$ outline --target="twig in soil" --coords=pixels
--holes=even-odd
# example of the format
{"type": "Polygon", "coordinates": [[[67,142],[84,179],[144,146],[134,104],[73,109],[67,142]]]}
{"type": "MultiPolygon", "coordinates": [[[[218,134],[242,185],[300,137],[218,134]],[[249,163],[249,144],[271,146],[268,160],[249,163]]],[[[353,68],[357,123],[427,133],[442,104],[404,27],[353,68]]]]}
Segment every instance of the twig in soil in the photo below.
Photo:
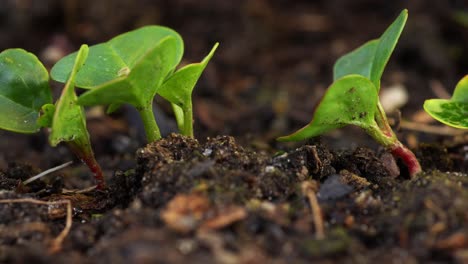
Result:
{"type": "Polygon", "coordinates": [[[322,212],[317,198],[316,193],[318,190],[318,185],[316,181],[310,180],[312,181],[306,181],[302,182],[301,186],[302,192],[308,199],[311,209],[313,216],[314,223],[316,232],[315,237],[316,235],[316,239],[324,239],[325,237],[324,225],[322,217],[322,212]]]}
{"type": "Polygon", "coordinates": [[[19,199],[6,199],[0,200],[0,203],[28,203],[51,206],[52,205],[66,204],[67,208],[67,212],[65,226],[64,228],[56,238],[52,240],[51,244],[49,248],[49,253],[53,254],[59,251],[62,247],[62,243],[69,233],[72,225],[72,206],[70,200],[47,201],[43,201],[30,198],[23,198],[19,199]]]}
{"type": "Polygon", "coordinates": [[[49,169],[32,177],[22,183],[25,185],[26,185],[36,180],[53,172],[57,171],[70,165],[74,162],[73,161],[69,161],[69,162],[63,164],[49,169]]]}
{"type": "Polygon", "coordinates": [[[82,189],[67,189],[63,188],[62,191],[63,194],[78,194],[87,193],[92,191],[96,189],[97,187],[97,185],[95,185],[82,189]]]}
{"type": "Polygon", "coordinates": [[[422,123],[411,122],[402,120],[399,126],[403,129],[410,130],[432,134],[446,136],[456,136],[465,134],[467,132],[461,129],[457,129],[446,126],[440,126],[430,125],[422,123]]]}
{"type": "Polygon", "coordinates": [[[317,150],[316,146],[312,146],[312,148],[311,148],[313,156],[316,162],[316,169],[312,172],[315,173],[322,172],[323,170],[323,166],[319,156],[317,150]]]}

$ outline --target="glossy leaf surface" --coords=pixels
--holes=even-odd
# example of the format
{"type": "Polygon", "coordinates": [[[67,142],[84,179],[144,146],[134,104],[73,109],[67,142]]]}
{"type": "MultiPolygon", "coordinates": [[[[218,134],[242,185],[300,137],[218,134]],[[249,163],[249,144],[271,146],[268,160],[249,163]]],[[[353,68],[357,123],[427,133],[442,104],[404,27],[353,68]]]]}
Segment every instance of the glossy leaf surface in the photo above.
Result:
{"type": "Polygon", "coordinates": [[[370,41],[338,59],[334,66],[334,80],[350,74],[360,74],[370,79],[378,90],[380,89],[380,80],[386,65],[398,41],[407,20],[408,14],[407,10],[403,10],[393,23],[386,30],[379,39],[370,41]]]}
{"type": "Polygon", "coordinates": [[[378,98],[377,91],[374,85],[366,78],[360,75],[348,75],[334,82],[329,88],[314,112],[312,120],[309,124],[291,135],[279,138],[280,141],[297,141],[317,136],[337,128],[352,124],[364,128],[369,128],[375,124],[374,115],[378,98]]]}
{"type": "Polygon", "coordinates": [[[36,122],[39,117],[39,111],[43,105],[52,102],[51,92],[48,81],[49,77],[48,72],[34,54],[21,49],[7,49],[0,54],[0,128],[16,132],[27,133],[33,133],[38,131],[40,127],[36,122]]]}
{"type": "Polygon", "coordinates": [[[89,145],[89,135],[86,128],[85,116],[83,108],[77,104],[77,97],[75,91],[75,80],[76,74],[80,69],[86,60],[88,53],[88,47],[84,44],[78,53],[72,71],[59,99],[56,104],[55,111],[53,116],[51,133],[49,139],[51,145],[55,146],[63,141],[67,142],[72,141],[83,142],[84,145],[89,145]]]}
{"type": "Polygon", "coordinates": [[[452,97],[450,100],[442,99],[430,99],[425,101],[424,106],[425,111],[431,115],[435,119],[445,124],[453,127],[460,128],[468,129],[468,75],[460,80],[455,89],[452,97]]]}
{"type": "Polygon", "coordinates": [[[161,96],[170,102],[175,104],[182,108],[191,100],[192,92],[198,80],[206,66],[213,56],[219,44],[217,42],[213,47],[209,53],[202,61],[198,63],[194,63],[187,65],[180,69],[169,77],[158,91],[161,96]]]}
{"type": "Polygon", "coordinates": [[[167,37],[145,55],[136,63],[132,69],[124,68],[120,71],[127,71],[122,76],[93,88],[81,95],[78,101],[80,105],[119,104],[128,103],[138,108],[143,108],[150,104],[158,89],[166,77],[174,68],[174,59],[177,55],[176,44],[176,39],[172,37],[167,37]]]}
{"type": "MultiPolygon", "coordinates": [[[[179,34],[171,29],[160,26],[146,26],[120,35],[112,39],[107,42],[96,45],[90,47],[88,60],[84,66],[76,76],[76,86],[82,88],[90,88],[124,77],[134,70],[138,63],[160,44],[160,42],[168,37],[174,38],[173,49],[174,56],[167,62],[169,68],[173,70],[180,61],[183,54],[183,41],[179,34]]],[[[61,59],[51,70],[51,77],[55,80],[62,82],[66,82],[71,71],[77,53],[75,52],[61,59]]],[[[156,63],[153,70],[158,70],[156,63]]]]}

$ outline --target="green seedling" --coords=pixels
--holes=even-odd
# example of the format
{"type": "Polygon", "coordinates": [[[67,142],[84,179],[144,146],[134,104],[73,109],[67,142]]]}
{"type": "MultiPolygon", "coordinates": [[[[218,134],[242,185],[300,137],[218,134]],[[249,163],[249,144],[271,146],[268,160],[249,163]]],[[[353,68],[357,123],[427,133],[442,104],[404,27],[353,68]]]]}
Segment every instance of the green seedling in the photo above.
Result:
{"type": "Polygon", "coordinates": [[[193,128],[192,97],[192,93],[197,81],[208,63],[211,59],[218,46],[217,42],[208,55],[199,63],[190,64],[180,69],[169,77],[163,84],[158,91],[158,93],[172,104],[179,129],[182,133],[182,134],[193,137],[193,128]]]}
{"type": "Polygon", "coordinates": [[[66,142],[70,148],[80,159],[84,161],[95,175],[97,182],[97,187],[101,189],[105,186],[101,169],[95,159],[90,143],[84,117],[83,108],[76,103],[77,99],[74,90],[74,81],[76,74],[87,58],[88,47],[83,45],[74,63],[72,71],[68,77],[65,87],[60,98],[54,106],[51,94],[48,72],[36,56],[21,49],[9,49],[0,53],[0,110],[4,114],[0,118],[0,128],[18,133],[34,133],[39,131],[41,127],[52,128],[49,139],[50,145],[55,146],[61,142],[66,142]]]}
{"type": "Polygon", "coordinates": [[[338,59],[334,66],[334,82],[329,88],[316,109],[311,122],[307,126],[288,136],[280,137],[279,141],[295,141],[317,136],[332,130],[349,125],[355,125],[360,127],[387,149],[391,151],[394,156],[402,159],[409,169],[410,176],[414,176],[421,171],[420,165],[414,154],[399,141],[390,126],[385,113],[377,97],[380,89],[380,80],[386,65],[398,41],[407,19],[407,10],[403,10],[397,18],[382,35],[379,39],[371,40],[360,47],[338,59]]]}
{"type": "MultiPolygon", "coordinates": [[[[176,67],[181,60],[183,53],[183,41],[179,34],[171,29],[159,26],[148,26],[122,34],[106,42],[90,47],[88,60],[76,77],[76,86],[90,90],[78,97],[78,104],[85,106],[100,105],[109,105],[108,111],[113,111],[121,105],[127,103],[133,105],[139,112],[142,118],[148,141],[152,142],[161,138],[159,128],[154,117],[152,104],[154,96],[159,93],[173,104],[178,123],[181,133],[193,137],[191,92],[201,73],[212,56],[217,46],[217,43],[210,53],[201,63],[189,65],[175,72],[176,67]]],[[[72,53],[61,60],[52,69],[51,76],[54,80],[65,82],[69,76],[76,53],[72,53]]]]}
{"type": "Polygon", "coordinates": [[[458,128],[464,129],[468,129],[468,75],[467,75],[459,81],[450,100],[442,99],[430,99],[425,101],[424,106],[425,111],[431,115],[435,119],[447,125],[458,128]]]}

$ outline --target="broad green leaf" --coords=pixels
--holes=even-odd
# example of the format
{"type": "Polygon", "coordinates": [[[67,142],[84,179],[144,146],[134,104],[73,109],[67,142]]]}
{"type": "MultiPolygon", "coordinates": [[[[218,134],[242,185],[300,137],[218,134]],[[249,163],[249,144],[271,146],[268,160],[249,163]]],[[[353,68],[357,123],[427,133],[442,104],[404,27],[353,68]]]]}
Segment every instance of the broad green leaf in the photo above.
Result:
{"type": "Polygon", "coordinates": [[[360,47],[338,59],[334,66],[334,81],[349,74],[360,74],[370,79],[378,90],[380,89],[380,80],[386,65],[396,45],[407,20],[408,14],[407,10],[403,10],[396,19],[378,39],[370,41],[360,47]]]}
{"type": "Polygon", "coordinates": [[[456,87],[453,95],[450,100],[442,99],[430,99],[425,101],[424,106],[425,111],[431,115],[435,119],[447,125],[458,128],[468,129],[468,75],[460,80],[456,87]]]}
{"type": "Polygon", "coordinates": [[[329,88],[316,109],[311,122],[306,126],[291,135],[278,138],[281,141],[296,141],[317,136],[337,128],[343,127],[347,125],[355,125],[363,128],[367,128],[375,125],[374,115],[378,98],[377,91],[372,82],[366,78],[360,75],[348,75],[334,82],[329,88]]]}
{"type": "MultiPolygon", "coordinates": [[[[76,77],[76,87],[89,89],[120,78],[133,71],[137,64],[165,39],[170,36],[176,40],[173,44],[174,53],[170,60],[166,61],[168,67],[174,70],[176,66],[181,60],[183,52],[183,43],[182,39],[178,33],[166,27],[158,26],[146,26],[120,35],[112,39],[107,42],[96,45],[90,47],[88,59],[85,64],[76,77]]],[[[55,81],[65,82],[68,78],[76,56],[76,52],[63,58],[52,68],[51,76],[55,81]]],[[[159,70],[154,68],[153,71],[159,70]]]]}
{"type": "Polygon", "coordinates": [[[83,108],[77,104],[77,97],[75,91],[75,80],[76,74],[80,69],[86,60],[88,53],[88,46],[83,45],[78,53],[76,57],[74,66],[73,67],[68,80],[57,103],[52,123],[52,128],[49,140],[51,145],[55,146],[63,141],[67,142],[71,141],[80,142],[80,145],[86,145],[90,146],[89,141],[89,135],[87,131],[84,112],[83,108]]]}
{"type": "Polygon", "coordinates": [[[39,112],[42,105],[53,102],[48,81],[49,79],[48,72],[35,55],[24,50],[20,49],[9,49],[0,53],[0,128],[11,131],[23,133],[33,133],[38,131],[40,127],[36,122],[39,116],[39,112]]]}
{"type": "Polygon", "coordinates": [[[206,66],[213,56],[219,44],[217,42],[213,47],[210,52],[202,61],[198,63],[194,63],[187,65],[179,70],[173,74],[163,83],[162,87],[158,90],[158,94],[170,102],[175,104],[182,108],[189,102],[191,101],[192,92],[198,80],[206,66]]]}
{"type": "Polygon", "coordinates": [[[131,69],[125,68],[120,70],[126,72],[122,76],[93,88],[80,96],[77,102],[81,105],[116,104],[128,103],[138,108],[144,108],[151,104],[152,100],[165,78],[174,68],[174,58],[178,56],[176,47],[178,42],[175,38],[170,36],[162,40],[155,46],[145,54],[133,65],[131,69]]]}

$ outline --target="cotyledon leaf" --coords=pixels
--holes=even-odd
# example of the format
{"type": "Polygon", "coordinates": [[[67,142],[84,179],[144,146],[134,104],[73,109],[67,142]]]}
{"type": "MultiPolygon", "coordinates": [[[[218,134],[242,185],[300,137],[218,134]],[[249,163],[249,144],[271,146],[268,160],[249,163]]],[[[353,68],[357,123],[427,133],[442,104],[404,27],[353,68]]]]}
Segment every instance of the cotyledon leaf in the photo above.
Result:
{"type": "Polygon", "coordinates": [[[193,63],[185,66],[174,73],[168,78],[158,90],[157,93],[170,102],[175,104],[184,109],[184,105],[189,101],[191,101],[192,92],[198,80],[206,66],[213,56],[219,44],[220,43],[216,43],[213,47],[209,53],[201,62],[197,63],[193,63]]]}
{"type": "Polygon", "coordinates": [[[380,89],[380,80],[386,65],[398,41],[407,20],[408,12],[405,8],[395,20],[378,39],[372,40],[343,56],[337,60],[334,66],[334,80],[350,74],[360,74],[370,79],[378,90],[380,89]]]}
{"type": "Polygon", "coordinates": [[[458,128],[468,129],[468,75],[460,80],[455,89],[452,98],[448,100],[446,99],[430,99],[425,101],[424,106],[425,111],[431,115],[435,119],[447,125],[458,128]]]}
{"type": "Polygon", "coordinates": [[[278,138],[279,141],[296,141],[317,136],[337,128],[340,128],[350,124],[366,128],[373,126],[375,122],[373,118],[376,108],[375,106],[378,99],[377,90],[370,80],[360,75],[349,75],[335,81],[329,88],[314,112],[312,120],[308,125],[288,136],[278,138]]]}
{"type": "Polygon", "coordinates": [[[172,104],[179,129],[181,133],[189,136],[193,136],[192,119],[192,93],[195,86],[206,66],[213,56],[219,44],[220,43],[215,43],[215,44],[207,56],[200,62],[187,65],[180,69],[169,77],[158,90],[157,93],[167,100],[172,104]]]}
{"type": "Polygon", "coordinates": [[[344,55],[337,60],[334,65],[333,72],[333,77],[335,81],[347,75],[352,74],[357,74],[361,75],[370,79],[372,68],[376,50],[379,43],[379,39],[374,39],[376,40],[371,40],[349,53],[344,55]]]}
{"type": "Polygon", "coordinates": [[[52,97],[49,85],[49,75],[45,68],[35,55],[22,49],[8,49],[0,53],[0,128],[11,131],[23,133],[33,133],[38,131],[40,127],[36,122],[39,116],[39,112],[42,105],[52,102],[52,97]]]}
{"type": "MultiPolygon", "coordinates": [[[[167,61],[168,67],[173,70],[180,61],[183,54],[183,41],[180,35],[172,29],[166,27],[153,25],[143,27],[117,36],[107,42],[95,45],[90,47],[88,59],[76,77],[76,86],[82,88],[90,89],[121,77],[127,73],[132,71],[139,61],[164,40],[168,37],[174,38],[175,42],[173,43],[174,53],[170,61],[167,61]]],[[[71,71],[77,53],[75,52],[63,58],[52,68],[51,73],[52,79],[62,82],[66,82],[71,71]]]]}
{"type": "Polygon", "coordinates": [[[162,40],[145,54],[133,65],[133,69],[121,68],[121,76],[115,79],[97,86],[83,94],[78,98],[78,104],[87,106],[96,105],[109,104],[114,106],[125,103],[129,103],[138,108],[147,107],[152,101],[158,89],[168,74],[172,71],[174,60],[177,55],[176,45],[177,41],[174,37],[170,36],[162,40]]]}

